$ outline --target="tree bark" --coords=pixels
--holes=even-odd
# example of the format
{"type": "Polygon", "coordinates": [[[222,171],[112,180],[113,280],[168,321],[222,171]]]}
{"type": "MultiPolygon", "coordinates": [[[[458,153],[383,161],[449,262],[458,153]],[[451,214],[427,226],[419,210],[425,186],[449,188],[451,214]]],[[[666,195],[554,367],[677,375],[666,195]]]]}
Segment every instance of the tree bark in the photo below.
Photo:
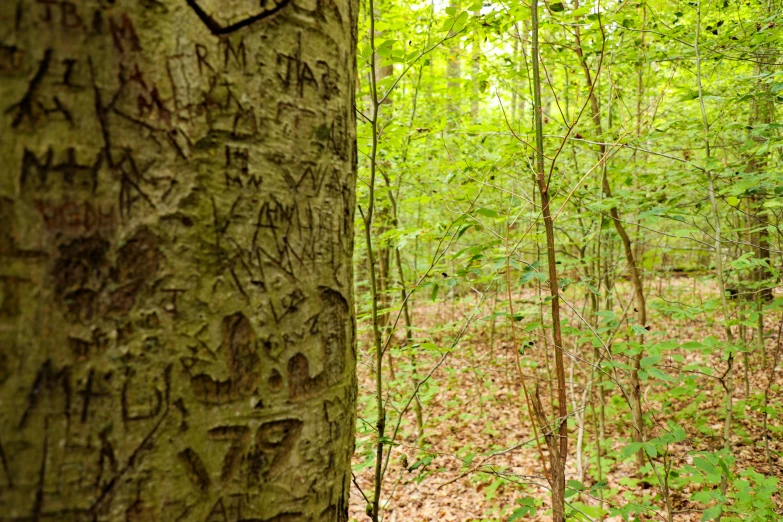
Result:
{"type": "MultiPolygon", "coordinates": [[[[770,264],[770,250],[768,226],[769,220],[764,204],[766,197],[765,192],[761,191],[751,198],[752,228],[757,231],[751,233],[751,241],[754,255],[758,260],[770,264]]],[[[749,126],[753,128],[755,124],[770,125],[775,121],[775,108],[774,97],[771,91],[772,84],[764,81],[758,81],[757,88],[757,95],[752,99],[749,126]]],[[[753,294],[760,308],[762,302],[768,302],[774,299],[770,281],[774,276],[772,270],[764,267],[754,269],[752,278],[756,285],[753,294]]],[[[775,69],[767,64],[776,62],[777,50],[775,45],[763,45],[754,54],[758,62],[754,71],[759,77],[771,75],[775,69]]],[[[763,172],[768,166],[768,153],[759,155],[753,154],[749,159],[746,172],[763,172]]],[[[771,15],[778,11],[775,2],[769,2],[767,15],[771,15]]],[[[763,342],[763,316],[760,320],[760,338],[763,342]]],[[[750,137],[756,141],[763,142],[763,137],[750,137]]]]}
{"type": "Polygon", "coordinates": [[[352,280],[354,186],[356,166],[354,100],[357,1],[304,1],[196,0],[56,1],[5,0],[0,7],[0,247],[0,519],[39,521],[347,521],[356,391],[352,280]]]}

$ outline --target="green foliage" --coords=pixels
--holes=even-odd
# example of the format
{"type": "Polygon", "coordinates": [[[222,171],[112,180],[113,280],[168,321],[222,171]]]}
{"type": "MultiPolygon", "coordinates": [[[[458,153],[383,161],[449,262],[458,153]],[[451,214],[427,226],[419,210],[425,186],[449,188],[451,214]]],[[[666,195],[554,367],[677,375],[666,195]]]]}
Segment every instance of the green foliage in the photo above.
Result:
{"type": "MultiPolygon", "coordinates": [[[[783,300],[768,301],[762,292],[779,284],[783,210],[783,124],[779,123],[783,91],[779,44],[783,39],[780,2],[677,2],[658,0],[633,4],[552,2],[540,7],[545,166],[551,200],[565,348],[574,356],[573,389],[568,391],[569,411],[576,417],[585,388],[585,438],[596,437],[591,422],[602,414],[614,431],[598,444],[584,442],[585,477],[568,477],[568,515],[578,521],[613,515],[628,520],[666,517],[666,495],[675,494],[704,520],[775,521],[777,480],[769,470],[740,463],[732,445],[723,451],[723,419],[733,413],[732,432],[756,444],[762,415],[768,419],[767,435],[781,436],[781,403],[765,392],[783,300]],[[643,281],[647,321],[642,323],[615,214],[623,225],[643,281]],[[645,438],[632,439],[630,376],[637,375],[644,398],[645,438]],[[646,461],[638,476],[622,480],[622,488],[606,489],[607,477],[627,473],[641,452],[646,461]],[[595,92],[601,131],[595,125],[589,95],[595,92]],[[733,399],[744,401],[725,408],[730,373],[733,399]],[[700,88],[697,84],[696,29],[698,21],[700,88]],[[757,328],[762,321],[765,353],[760,352],[757,328]],[[745,414],[742,424],[757,432],[743,435],[736,420],[745,414]],[[715,214],[710,203],[708,180],[714,181],[715,214]],[[744,392],[744,365],[749,364],[749,395],[744,392]],[[721,224],[721,237],[716,251],[716,225],[721,224]],[[703,127],[702,105],[710,126],[703,127]],[[585,67],[595,85],[586,83],[585,67]]],[[[374,47],[369,36],[369,14],[363,10],[359,35],[357,101],[359,178],[355,227],[360,238],[374,181],[373,267],[365,241],[356,242],[355,262],[359,350],[372,370],[370,270],[379,279],[379,306],[397,377],[383,380],[387,425],[400,422],[399,438],[413,446],[412,381],[424,411],[437,407],[437,414],[425,418],[429,429],[448,425],[464,473],[498,448],[463,448],[459,430],[477,430],[493,440],[520,426],[475,428],[467,401],[441,397],[464,384],[450,357],[456,355],[478,373],[503,365],[505,375],[516,375],[515,361],[541,384],[551,381],[549,267],[539,199],[532,180],[533,142],[529,3],[523,1],[422,3],[376,1],[374,47]],[[414,324],[406,338],[403,303],[410,304],[414,324]],[[373,87],[382,103],[374,117],[371,104],[373,87]],[[377,59],[374,86],[369,62],[377,59]],[[494,361],[485,355],[491,337],[494,361]]],[[[511,501],[522,488],[506,475],[476,469],[489,511],[518,520],[540,515],[542,492],[511,501]]],[[[361,388],[356,473],[375,465],[377,406],[369,388],[361,388]]],[[[499,383],[482,376],[484,389],[471,390],[479,404],[510,411],[529,424],[525,398],[495,399],[499,383]]],[[[427,481],[437,474],[426,439],[405,480],[427,481]]],[[[571,463],[579,423],[569,417],[571,463]]],[[[397,451],[400,442],[387,433],[382,445],[397,451]]],[[[535,456],[534,443],[523,448],[535,456]]]]}
{"type": "Polygon", "coordinates": [[[515,508],[508,520],[508,522],[512,522],[517,520],[521,520],[527,517],[534,517],[537,512],[537,505],[539,502],[535,499],[531,497],[522,497],[514,502],[521,507],[515,508]]]}

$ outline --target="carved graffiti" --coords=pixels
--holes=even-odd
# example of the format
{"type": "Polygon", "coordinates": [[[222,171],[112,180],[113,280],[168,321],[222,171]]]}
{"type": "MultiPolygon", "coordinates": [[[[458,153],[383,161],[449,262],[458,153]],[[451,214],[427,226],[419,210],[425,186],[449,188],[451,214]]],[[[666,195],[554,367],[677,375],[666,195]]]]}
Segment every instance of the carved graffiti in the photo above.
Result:
{"type": "Polygon", "coordinates": [[[104,0],[12,0],[0,3],[0,72],[6,96],[0,103],[0,134],[14,137],[15,145],[3,153],[8,173],[0,189],[0,428],[0,506],[11,506],[10,520],[278,522],[339,519],[334,482],[348,458],[322,446],[321,433],[334,433],[350,416],[351,404],[343,398],[353,362],[349,296],[353,187],[353,110],[345,95],[352,92],[352,43],[340,2],[299,0],[202,0],[119,2],[104,0]]]}
{"type": "Polygon", "coordinates": [[[310,365],[306,356],[301,353],[297,353],[288,360],[289,386],[289,395],[290,399],[308,398],[325,387],[334,384],[343,374],[346,363],[346,354],[347,338],[345,326],[350,313],[346,301],[340,293],[330,289],[321,289],[321,300],[324,308],[318,319],[311,321],[311,331],[315,331],[319,335],[323,359],[326,363],[323,371],[314,377],[310,377],[310,365]]]}
{"type": "Polygon", "coordinates": [[[291,0],[263,0],[259,3],[247,0],[247,11],[252,14],[246,16],[223,18],[225,13],[219,0],[187,0],[188,4],[198,17],[211,32],[217,35],[228,34],[275,14],[287,6],[291,0]]]}
{"type": "Polygon", "coordinates": [[[302,428],[302,421],[295,419],[285,419],[263,423],[256,431],[254,436],[248,426],[222,426],[214,428],[209,431],[209,439],[217,441],[231,441],[224,457],[220,475],[223,482],[228,481],[240,475],[249,487],[256,487],[267,481],[269,476],[276,472],[293,449],[300,436],[302,428]]]}
{"type": "Polygon", "coordinates": [[[140,228],[117,252],[115,265],[110,265],[108,258],[110,244],[107,240],[94,236],[78,238],[59,247],[60,253],[51,273],[55,281],[55,294],[62,299],[70,316],[75,319],[88,320],[100,312],[127,312],[133,306],[136,297],[155,275],[159,265],[159,249],[156,236],[148,228],[140,228]],[[108,281],[113,283],[110,287],[108,281]]]}
{"type": "Polygon", "coordinates": [[[222,348],[225,353],[225,358],[228,374],[226,379],[215,378],[206,373],[200,373],[192,377],[191,384],[194,395],[197,400],[210,404],[223,404],[235,401],[255,393],[260,373],[260,360],[257,353],[258,345],[255,333],[248,319],[241,312],[223,318],[223,341],[222,348]]]}

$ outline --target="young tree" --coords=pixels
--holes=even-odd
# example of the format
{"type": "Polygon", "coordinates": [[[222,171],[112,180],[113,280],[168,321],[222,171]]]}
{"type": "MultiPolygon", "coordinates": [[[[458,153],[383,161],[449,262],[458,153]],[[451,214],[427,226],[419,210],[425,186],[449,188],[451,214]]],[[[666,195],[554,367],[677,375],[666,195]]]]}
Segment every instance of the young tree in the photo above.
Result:
{"type": "Polygon", "coordinates": [[[0,160],[0,398],[0,502],[5,520],[63,520],[346,521],[356,393],[352,277],[355,147],[354,93],[357,1],[314,2],[229,0],[40,2],[21,0],[0,2],[0,160]]]}

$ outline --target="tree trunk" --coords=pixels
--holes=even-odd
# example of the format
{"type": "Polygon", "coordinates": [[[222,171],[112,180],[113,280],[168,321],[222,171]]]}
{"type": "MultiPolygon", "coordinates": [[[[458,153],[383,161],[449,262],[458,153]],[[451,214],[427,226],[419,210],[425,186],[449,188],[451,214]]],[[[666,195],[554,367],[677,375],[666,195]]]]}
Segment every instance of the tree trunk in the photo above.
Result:
{"type": "MultiPolygon", "coordinates": [[[[634,311],[638,313],[638,321],[641,327],[646,328],[646,302],[641,274],[634,256],[634,250],[630,238],[620,217],[617,206],[613,206],[608,210],[623,246],[627,265],[633,287],[636,304],[634,311]]],[[[645,433],[644,418],[641,400],[641,383],[639,378],[640,362],[643,357],[644,336],[640,334],[639,343],[642,348],[633,358],[631,362],[630,382],[631,410],[634,425],[633,438],[635,442],[640,443],[645,442],[645,433]]],[[[588,66],[583,53],[580,30],[576,26],[575,31],[576,46],[575,51],[580,60],[589,92],[589,99],[591,106],[591,114],[597,137],[600,141],[599,150],[599,160],[603,159],[606,154],[600,108],[595,91],[595,81],[588,66]]],[[[607,198],[613,197],[607,171],[607,165],[605,161],[601,166],[601,183],[603,195],[607,198]]],[[[640,449],[636,454],[637,473],[645,464],[644,451],[640,449]]],[[[579,7],[579,1],[575,1],[575,8],[579,7]]]]}
{"type": "MultiPolygon", "coordinates": [[[[764,192],[760,191],[751,198],[752,231],[751,240],[754,255],[758,260],[770,264],[770,250],[768,226],[769,220],[764,204],[766,197],[764,192]]],[[[771,125],[775,120],[775,98],[771,91],[772,84],[765,81],[759,80],[757,84],[758,93],[753,99],[751,106],[749,126],[762,125],[771,125]]],[[[753,295],[761,308],[761,301],[768,302],[774,299],[771,282],[774,276],[773,271],[764,267],[759,267],[753,270],[753,280],[756,284],[753,295]]],[[[774,68],[767,64],[776,62],[777,52],[775,45],[763,45],[754,54],[758,62],[755,71],[759,77],[765,77],[773,74],[774,68]]],[[[762,172],[768,167],[769,153],[759,154],[751,154],[745,172],[762,172]]],[[[773,2],[769,2],[767,15],[772,16],[777,10],[773,2]]],[[[758,136],[750,137],[755,141],[764,143],[764,138],[758,136]]],[[[763,331],[763,317],[760,322],[763,331]]]]}
{"type": "Polygon", "coordinates": [[[567,407],[563,346],[560,316],[560,303],[553,219],[551,215],[549,186],[544,169],[543,108],[541,98],[541,80],[539,68],[540,57],[539,44],[538,4],[535,0],[531,5],[532,39],[532,61],[536,150],[535,155],[535,168],[541,202],[541,210],[545,229],[547,252],[548,279],[551,302],[551,339],[554,349],[557,385],[557,408],[552,400],[554,422],[548,423],[540,398],[538,385],[532,402],[549,451],[550,463],[548,474],[548,480],[551,488],[552,508],[552,522],[565,522],[565,493],[568,450],[567,407]]]}
{"type": "Polygon", "coordinates": [[[356,396],[352,269],[355,150],[354,92],[357,1],[324,2],[219,0],[0,1],[0,159],[5,166],[0,177],[0,498],[3,520],[114,521],[346,521],[356,396]]]}

